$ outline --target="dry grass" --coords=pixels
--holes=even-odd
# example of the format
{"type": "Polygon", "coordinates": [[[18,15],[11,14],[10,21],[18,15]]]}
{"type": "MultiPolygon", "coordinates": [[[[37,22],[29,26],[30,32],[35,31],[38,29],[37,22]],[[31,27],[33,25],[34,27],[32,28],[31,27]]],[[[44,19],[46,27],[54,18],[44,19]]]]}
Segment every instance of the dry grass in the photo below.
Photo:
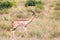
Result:
{"type": "MultiPolygon", "coordinates": [[[[59,2],[54,0],[54,1],[51,0],[50,2],[52,3],[49,3],[49,0],[43,1],[43,0],[41,1],[45,3],[44,6],[45,6],[42,12],[38,13],[36,11],[36,18],[27,26],[29,27],[27,27],[29,32],[28,35],[24,36],[23,37],[24,32],[23,34],[24,31],[22,27],[18,27],[16,30],[15,35],[15,40],[60,40],[60,11],[59,13],[60,10],[56,10],[53,8],[57,7],[53,5],[56,5],[53,3],[57,2],[59,2]],[[53,4],[52,6],[50,5],[53,4]],[[47,3],[48,3],[48,4],[47,5],[47,3]]],[[[18,2],[20,2],[22,1],[17,0],[19,1],[14,0],[18,3],[16,4],[18,4],[17,7],[13,8],[11,8],[5,11],[6,10],[0,11],[0,40],[11,40],[9,34],[10,36],[9,32],[10,34],[9,30],[12,26],[11,22],[18,19],[19,20],[20,19],[24,19],[22,20],[27,19],[28,20],[31,16],[32,13],[27,11],[31,8],[28,8],[24,7],[24,3],[26,2],[22,2],[23,3],[22,4],[18,2]],[[20,5],[19,6],[19,4],[20,4],[20,5]]],[[[33,9],[34,11],[34,6],[33,9]]]]}

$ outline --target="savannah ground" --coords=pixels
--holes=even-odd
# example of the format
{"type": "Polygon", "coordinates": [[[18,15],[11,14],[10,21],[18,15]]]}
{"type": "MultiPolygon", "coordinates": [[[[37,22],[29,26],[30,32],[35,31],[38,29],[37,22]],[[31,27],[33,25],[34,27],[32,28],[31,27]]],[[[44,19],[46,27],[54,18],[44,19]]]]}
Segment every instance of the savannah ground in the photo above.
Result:
{"type": "MultiPolygon", "coordinates": [[[[23,33],[24,31],[22,27],[19,27],[16,29],[15,36],[14,40],[60,40],[60,9],[59,10],[60,6],[58,7],[55,5],[56,3],[60,3],[60,0],[41,0],[44,4],[43,6],[44,6],[44,9],[43,10],[40,10],[40,11],[39,10],[34,12],[36,12],[36,16],[35,19],[27,27],[29,32],[28,32],[28,35],[25,36],[22,36],[24,33],[23,33]],[[39,12],[38,11],[39,11],[39,12]]],[[[12,27],[12,24],[11,24],[12,21],[14,21],[14,20],[19,20],[20,18],[21,20],[25,20],[26,19],[26,20],[29,20],[31,17],[32,14],[31,12],[28,12],[28,10],[32,9],[31,10],[35,10],[35,7],[31,6],[30,7],[26,7],[24,5],[26,1],[26,0],[13,0],[13,1],[16,1],[17,5],[16,7],[13,7],[8,9],[5,9],[5,10],[0,10],[0,40],[12,40],[10,39],[10,31],[9,30],[12,27]]],[[[9,0],[9,1],[12,1],[12,0],[9,0]]],[[[39,0],[38,0],[39,1],[39,0]]]]}

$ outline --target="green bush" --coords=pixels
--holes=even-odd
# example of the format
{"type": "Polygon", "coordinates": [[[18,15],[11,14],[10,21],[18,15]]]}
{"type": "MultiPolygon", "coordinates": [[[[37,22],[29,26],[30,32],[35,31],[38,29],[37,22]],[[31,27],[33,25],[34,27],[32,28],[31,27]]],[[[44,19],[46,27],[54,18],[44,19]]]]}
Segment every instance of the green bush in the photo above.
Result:
{"type": "Polygon", "coordinates": [[[11,2],[8,1],[4,2],[0,2],[0,9],[10,8],[16,5],[16,3],[15,2],[11,2]]]}
{"type": "Polygon", "coordinates": [[[27,2],[26,0],[25,6],[36,6],[38,4],[44,4],[40,1],[32,0],[28,0],[27,2]]]}
{"type": "Polygon", "coordinates": [[[26,8],[28,6],[34,6],[35,7],[35,11],[40,13],[43,8],[44,10],[44,6],[42,5],[44,5],[41,1],[29,0],[25,3],[26,8]]]}
{"type": "Polygon", "coordinates": [[[27,2],[26,0],[25,6],[35,6],[36,5],[36,1],[34,0],[28,0],[27,2]]]}

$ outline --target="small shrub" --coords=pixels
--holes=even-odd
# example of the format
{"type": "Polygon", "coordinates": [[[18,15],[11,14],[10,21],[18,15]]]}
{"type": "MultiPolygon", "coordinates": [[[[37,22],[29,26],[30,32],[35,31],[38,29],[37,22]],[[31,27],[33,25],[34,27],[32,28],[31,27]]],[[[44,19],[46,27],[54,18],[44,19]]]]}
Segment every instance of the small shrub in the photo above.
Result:
{"type": "Polygon", "coordinates": [[[7,1],[5,2],[0,2],[0,9],[10,8],[17,5],[16,4],[15,2],[11,2],[7,1]]]}
{"type": "Polygon", "coordinates": [[[28,0],[25,4],[25,6],[35,6],[36,5],[36,1],[34,0],[28,0]]]}
{"type": "Polygon", "coordinates": [[[26,8],[28,6],[34,6],[35,7],[35,11],[38,12],[40,12],[43,8],[44,10],[44,6],[42,5],[44,5],[41,1],[29,0],[25,3],[26,8]]]}

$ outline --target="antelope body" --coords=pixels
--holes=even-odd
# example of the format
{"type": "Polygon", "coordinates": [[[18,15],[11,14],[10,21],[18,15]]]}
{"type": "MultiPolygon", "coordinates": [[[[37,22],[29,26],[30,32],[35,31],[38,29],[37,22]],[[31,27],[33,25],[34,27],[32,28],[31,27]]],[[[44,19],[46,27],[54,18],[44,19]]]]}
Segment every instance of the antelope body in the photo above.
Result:
{"type": "Polygon", "coordinates": [[[17,27],[18,27],[22,26],[26,33],[27,29],[27,25],[32,22],[32,21],[35,17],[35,12],[31,11],[33,13],[31,18],[28,20],[16,20],[12,22],[12,26],[14,26],[9,30],[14,34],[15,31],[17,27]]]}

